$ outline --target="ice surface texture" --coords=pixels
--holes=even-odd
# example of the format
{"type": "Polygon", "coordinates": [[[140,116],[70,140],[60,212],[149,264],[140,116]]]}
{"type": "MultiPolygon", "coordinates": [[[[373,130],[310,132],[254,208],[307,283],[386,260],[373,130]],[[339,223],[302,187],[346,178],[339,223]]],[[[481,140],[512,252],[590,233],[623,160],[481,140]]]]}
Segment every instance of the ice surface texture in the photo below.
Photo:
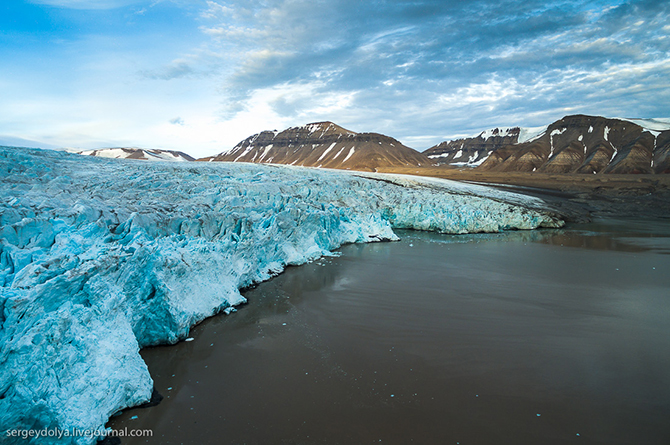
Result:
{"type": "MultiPolygon", "coordinates": [[[[346,243],[397,239],[391,228],[409,228],[450,233],[480,232],[560,226],[562,222],[538,209],[542,202],[480,187],[460,185],[446,181],[252,164],[158,163],[92,158],[61,152],[0,147],[0,169],[0,435],[9,429],[99,428],[118,410],[148,401],[154,384],[138,351],[144,346],[174,343],[188,336],[190,327],[205,318],[244,302],[239,289],[270,278],[290,264],[295,265],[317,258],[346,243]]],[[[70,443],[92,443],[91,438],[80,438],[70,443]]]]}

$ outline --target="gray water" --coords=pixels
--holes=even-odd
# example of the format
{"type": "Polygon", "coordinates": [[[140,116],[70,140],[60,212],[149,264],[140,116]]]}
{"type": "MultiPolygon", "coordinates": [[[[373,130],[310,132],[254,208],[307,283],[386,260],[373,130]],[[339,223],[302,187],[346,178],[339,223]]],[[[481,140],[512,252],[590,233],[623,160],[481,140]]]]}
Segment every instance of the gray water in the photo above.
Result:
{"type": "Polygon", "coordinates": [[[624,221],[608,220],[556,230],[453,236],[401,231],[401,242],[344,246],[340,255],[286,270],[283,274],[244,293],[250,302],[233,315],[215,317],[192,329],[194,341],[142,351],[163,400],[157,407],[129,410],[110,421],[111,428],[151,428],[153,439],[123,439],[122,443],[199,444],[566,444],[670,444],[670,224],[666,221],[624,221]]]}

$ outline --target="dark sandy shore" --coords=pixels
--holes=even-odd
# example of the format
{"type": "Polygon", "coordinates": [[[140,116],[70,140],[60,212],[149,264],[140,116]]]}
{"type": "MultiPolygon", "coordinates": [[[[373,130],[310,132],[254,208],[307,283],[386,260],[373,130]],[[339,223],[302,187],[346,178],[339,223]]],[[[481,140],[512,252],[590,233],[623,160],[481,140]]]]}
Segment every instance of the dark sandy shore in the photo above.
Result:
{"type": "Polygon", "coordinates": [[[480,183],[539,197],[545,200],[570,221],[585,222],[591,217],[645,217],[670,218],[670,175],[603,175],[530,173],[516,172],[488,172],[471,169],[444,167],[430,167],[426,168],[405,167],[380,169],[379,172],[428,176],[461,181],[480,183]]]}

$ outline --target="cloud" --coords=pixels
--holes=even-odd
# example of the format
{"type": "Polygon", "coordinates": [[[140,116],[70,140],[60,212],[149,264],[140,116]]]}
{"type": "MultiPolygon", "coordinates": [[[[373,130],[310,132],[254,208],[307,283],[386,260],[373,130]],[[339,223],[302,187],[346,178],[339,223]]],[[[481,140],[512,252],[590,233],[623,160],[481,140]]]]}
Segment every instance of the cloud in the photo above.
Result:
{"type": "Polygon", "coordinates": [[[670,37],[670,3],[651,0],[410,0],[238,0],[164,0],[32,0],[38,4],[74,10],[53,16],[54,26],[44,35],[45,25],[26,14],[32,34],[15,34],[15,49],[0,48],[3,57],[18,62],[5,67],[0,82],[7,113],[0,123],[0,133],[74,146],[77,138],[90,146],[103,139],[123,145],[159,146],[212,151],[231,146],[255,132],[329,119],[355,131],[375,131],[388,134],[419,150],[448,138],[502,125],[541,126],[570,113],[649,117],[670,117],[670,37]]]}
{"type": "Polygon", "coordinates": [[[201,29],[212,39],[211,48],[226,54],[232,70],[221,80],[228,117],[247,108],[243,105],[258,91],[309,85],[310,96],[273,98],[267,105],[283,118],[298,120],[319,107],[324,97],[348,96],[347,107],[331,111],[342,124],[361,122],[364,126],[395,129],[395,135],[419,139],[421,135],[432,134],[436,138],[467,128],[482,129],[491,124],[539,125],[571,111],[618,115],[646,113],[670,114],[670,110],[663,100],[670,46],[665,28],[670,20],[668,5],[650,1],[500,1],[484,0],[468,2],[422,0],[366,2],[343,0],[314,2],[301,0],[248,1],[234,4],[211,0],[202,16],[206,24],[201,29]]]}

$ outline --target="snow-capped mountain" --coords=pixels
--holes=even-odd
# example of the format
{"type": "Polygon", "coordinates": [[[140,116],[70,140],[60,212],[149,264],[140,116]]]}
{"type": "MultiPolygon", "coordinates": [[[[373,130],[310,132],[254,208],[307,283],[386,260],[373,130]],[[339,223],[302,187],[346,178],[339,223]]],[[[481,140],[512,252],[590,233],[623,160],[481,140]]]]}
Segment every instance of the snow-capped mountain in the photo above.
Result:
{"type": "Polygon", "coordinates": [[[521,130],[518,126],[511,128],[496,128],[482,132],[478,135],[474,137],[457,139],[443,142],[422,152],[439,165],[445,164],[474,167],[480,165],[488,156],[493,151],[504,146],[518,143],[521,130]]]}
{"type": "Polygon", "coordinates": [[[495,129],[475,137],[445,142],[424,152],[433,160],[457,166],[466,165],[489,171],[535,171],[551,173],[670,173],[670,119],[628,119],[581,115],[572,115],[563,118],[546,127],[530,129],[495,129]]]}
{"type": "Polygon", "coordinates": [[[297,127],[293,127],[280,132],[274,131],[264,131],[247,138],[228,151],[204,160],[217,161],[268,163],[343,169],[373,171],[378,167],[431,165],[432,161],[424,155],[404,145],[395,139],[381,134],[373,133],[356,133],[345,129],[331,122],[319,122],[297,127]]]}
{"type": "Polygon", "coordinates": [[[91,156],[100,157],[122,159],[131,159],[157,161],[193,161],[196,159],[183,152],[158,149],[146,149],[122,147],[117,147],[113,148],[107,148],[91,150],[65,150],[69,152],[91,156]]]}

